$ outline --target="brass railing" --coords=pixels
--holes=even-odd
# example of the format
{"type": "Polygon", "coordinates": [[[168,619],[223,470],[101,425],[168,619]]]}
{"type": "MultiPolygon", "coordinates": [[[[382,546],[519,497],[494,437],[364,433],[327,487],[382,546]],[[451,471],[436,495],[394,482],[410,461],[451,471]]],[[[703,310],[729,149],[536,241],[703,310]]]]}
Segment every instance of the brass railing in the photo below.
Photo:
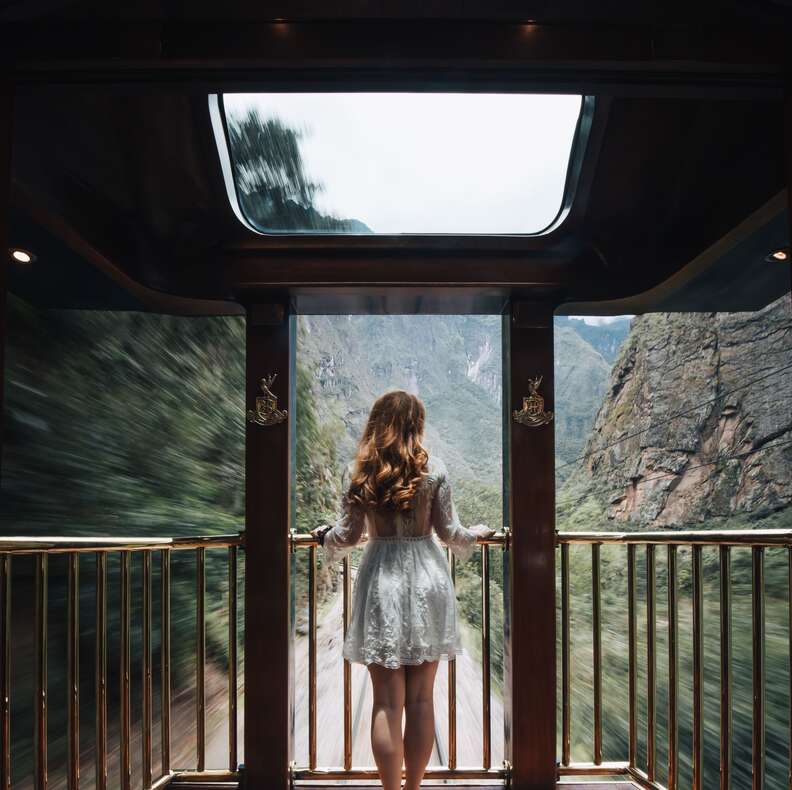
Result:
{"type": "MultiPolygon", "coordinates": [[[[744,546],[751,550],[752,608],[752,787],[757,790],[765,786],[765,651],[764,548],[787,547],[788,577],[792,586],[792,530],[772,530],[605,532],[558,532],[555,539],[561,554],[561,642],[562,736],[561,775],[622,775],[651,790],[667,790],[657,779],[656,673],[657,657],[655,546],[667,546],[668,667],[668,790],[677,790],[679,766],[678,717],[678,546],[691,549],[693,678],[692,786],[694,790],[703,789],[703,580],[702,547],[719,547],[720,608],[720,790],[729,790],[732,746],[731,548],[744,546]],[[600,545],[617,544],[626,546],[628,643],[628,758],[620,762],[602,762],[602,671],[600,577],[600,545]],[[569,544],[587,544],[591,546],[592,580],[593,702],[594,706],[593,763],[572,762],[570,751],[571,715],[570,605],[569,544]],[[645,546],[646,610],[646,771],[637,765],[637,629],[636,546],[645,546]]],[[[790,609],[790,639],[792,643],[792,613],[790,609]]]]}
{"type": "Polygon", "coordinates": [[[119,723],[121,790],[131,790],[131,557],[134,552],[142,554],[142,589],[141,642],[142,646],[141,759],[143,788],[150,790],[185,781],[228,781],[237,780],[237,547],[243,545],[243,534],[192,538],[45,538],[11,537],[0,539],[0,636],[3,664],[0,674],[0,731],[3,745],[0,763],[0,790],[11,788],[11,672],[12,558],[16,555],[35,556],[35,667],[34,788],[44,790],[48,787],[48,649],[47,598],[50,554],[67,554],[67,779],[68,790],[77,790],[80,782],[80,719],[79,648],[80,554],[94,554],[96,571],[95,686],[95,788],[108,790],[107,601],[107,555],[113,553],[120,554],[120,640],[119,673],[120,688],[119,723]],[[195,722],[197,761],[196,770],[174,770],[171,766],[171,552],[194,550],[196,559],[196,699],[195,722]],[[228,770],[205,771],[205,551],[226,548],[228,556],[228,770]],[[156,551],[160,558],[161,635],[160,677],[161,776],[152,777],[152,558],[156,551]]]}
{"type": "MultiPolygon", "coordinates": [[[[378,779],[376,768],[352,766],[352,690],[351,667],[347,660],[343,660],[343,767],[317,767],[317,699],[316,694],[317,672],[317,540],[310,535],[292,533],[292,550],[307,550],[308,557],[308,766],[292,766],[292,779],[297,780],[321,780],[378,779]]],[[[489,546],[499,546],[508,551],[509,543],[507,530],[488,538],[480,538],[482,585],[482,627],[481,640],[482,662],[482,754],[481,767],[460,767],[457,763],[457,713],[456,660],[448,661],[448,753],[446,766],[429,768],[425,775],[427,779],[477,779],[502,780],[508,777],[508,765],[492,768],[490,693],[491,695],[490,585],[489,546]]],[[[342,559],[343,633],[346,637],[351,609],[352,569],[349,554],[342,559]]],[[[451,554],[449,558],[451,576],[456,582],[455,559],[451,554]]]]}

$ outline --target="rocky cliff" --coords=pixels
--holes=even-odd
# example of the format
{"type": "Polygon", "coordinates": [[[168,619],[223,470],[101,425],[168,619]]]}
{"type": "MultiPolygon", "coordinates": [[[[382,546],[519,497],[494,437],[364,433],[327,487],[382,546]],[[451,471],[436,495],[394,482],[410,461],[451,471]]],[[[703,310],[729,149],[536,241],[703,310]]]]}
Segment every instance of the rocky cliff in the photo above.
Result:
{"type": "Polygon", "coordinates": [[[612,369],[605,396],[581,460],[558,497],[561,522],[580,508],[605,519],[603,524],[577,522],[583,528],[710,526],[749,525],[765,517],[792,517],[792,370],[792,332],[789,295],[755,313],[725,313],[649,314],[637,317],[612,369]]]}

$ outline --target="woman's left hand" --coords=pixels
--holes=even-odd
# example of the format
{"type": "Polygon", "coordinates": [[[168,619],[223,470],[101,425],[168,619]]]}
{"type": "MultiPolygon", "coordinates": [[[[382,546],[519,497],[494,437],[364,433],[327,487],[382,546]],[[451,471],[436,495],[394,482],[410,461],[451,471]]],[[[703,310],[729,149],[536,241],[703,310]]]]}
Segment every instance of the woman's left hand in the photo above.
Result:
{"type": "Polygon", "coordinates": [[[496,533],[495,529],[490,528],[486,525],[482,524],[476,524],[470,528],[478,537],[486,539],[493,537],[496,533]]]}

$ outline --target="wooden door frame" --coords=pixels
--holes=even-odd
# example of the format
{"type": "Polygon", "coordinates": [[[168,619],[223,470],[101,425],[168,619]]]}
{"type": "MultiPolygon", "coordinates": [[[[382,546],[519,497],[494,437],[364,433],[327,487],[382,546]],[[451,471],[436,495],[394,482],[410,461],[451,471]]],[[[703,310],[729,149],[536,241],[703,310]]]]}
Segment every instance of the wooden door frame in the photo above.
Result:
{"type": "Polygon", "coordinates": [[[293,620],[291,608],[291,583],[290,528],[292,523],[294,486],[291,474],[295,440],[295,383],[294,368],[295,320],[287,305],[280,303],[248,304],[246,330],[246,409],[255,409],[256,397],[262,394],[258,383],[265,376],[278,375],[271,389],[287,412],[285,422],[266,426],[246,421],[245,604],[245,682],[243,787],[285,790],[290,786],[290,767],[293,757],[293,620]]]}
{"type": "MultiPolygon", "coordinates": [[[[548,410],[553,410],[553,301],[511,303],[504,321],[504,479],[508,492],[503,504],[511,530],[510,548],[505,554],[506,605],[505,630],[505,744],[514,788],[550,790],[556,782],[555,574],[554,503],[554,422],[534,429],[517,423],[510,416],[528,392],[528,379],[543,375],[541,389],[548,410]],[[531,606],[520,606],[519,601],[531,601],[531,606]]],[[[293,751],[293,635],[289,531],[292,524],[294,486],[292,464],[295,436],[295,318],[284,305],[261,304],[248,307],[246,407],[253,409],[261,376],[278,373],[273,392],[289,405],[287,422],[267,428],[247,422],[246,497],[245,756],[245,787],[287,790],[293,751]]]]}

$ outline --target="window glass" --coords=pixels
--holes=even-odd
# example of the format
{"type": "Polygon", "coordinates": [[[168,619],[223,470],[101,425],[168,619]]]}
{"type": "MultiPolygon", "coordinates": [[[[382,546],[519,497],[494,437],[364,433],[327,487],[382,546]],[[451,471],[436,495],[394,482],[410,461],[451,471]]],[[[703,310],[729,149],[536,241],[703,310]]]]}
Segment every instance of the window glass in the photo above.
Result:
{"type": "Polygon", "coordinates": [[[256,230],[266,233],[406,234],[530,234],[542,232],[554,222],[562,208],[567,172],[582,104],[580,95],[425,93],[264,93],[223,95],[227,141],[219,140],[221,149],[227,145],[229,186],[242,218],[256,230]]]}

